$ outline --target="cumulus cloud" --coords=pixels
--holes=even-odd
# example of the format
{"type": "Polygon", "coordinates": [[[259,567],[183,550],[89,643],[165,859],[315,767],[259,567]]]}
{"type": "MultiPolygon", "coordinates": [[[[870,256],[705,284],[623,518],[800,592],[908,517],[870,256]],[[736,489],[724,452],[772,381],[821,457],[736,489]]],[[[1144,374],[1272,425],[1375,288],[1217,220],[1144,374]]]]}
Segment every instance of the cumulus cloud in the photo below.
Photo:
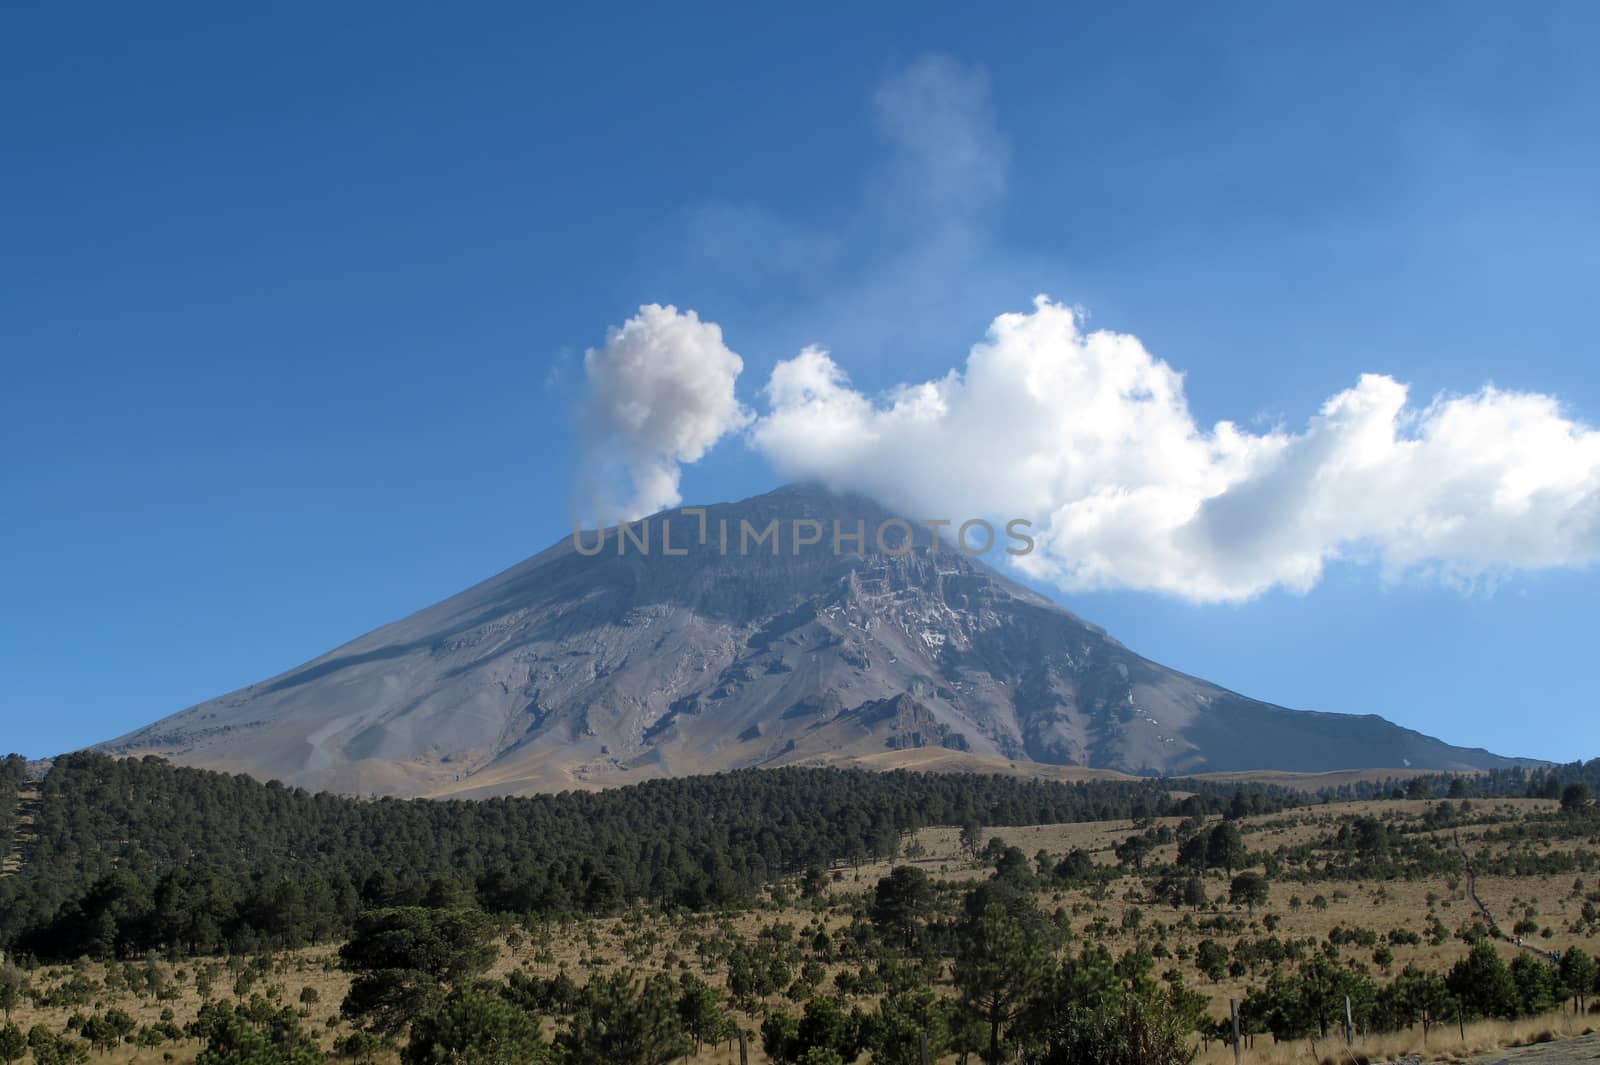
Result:
{"type": "Polygon", "coordinates": [[[610,328],[603,346],[586,350],[584,361],[587,389],[583,481],[588,505],[604,517],[631,520],[680,503],[681,464],[697,462],[718,440],[748,424],[751,415],[735,396],[735,383],[744,361],[725,344],[719,325],[702,321],[694,311],[650,303],[621,326],[610,328]]]}
{"type": "MultiPolygon", "coordinates": [[[[857,387],[828,352],[813,346],[776,365],[762,392],[766,412],[755,421],[734,395],[742,364],[713,324],[669,307],[647,307],[587,355],[590,494],[608,516],[633,518],[679,502],[679,469],[734,432],[785,474],[869,494],[912,517],[1032,519],[1039,549],[1016,564],[1065,590],[1139,589],[1201,601],[1241,601],[1278,587],[1304,593],[1339,559],[1374,563],[1389,580],[1416,573],[1466,586],[1515,571],[1590,564],[1600,555],[1600,433],[1572,419],[1548,396],[1495,390],[1418,400],[1388,375],[1366,375],[1293,424],[1259,432],[1228,422],[1201,427],[1189,411],[1183,376],[1131,335],[1087,330],[1075,310],[1040,297],[1029,312],[1000,315],[958,370],[870,394],[857,387]]],[[[663,241],[719,275],[766,347],[788,352],[818,334],[838,339],[881,373],[884,354],[913,357],[981,324],[997,302],[1060,274],[1051,264],[996,245],[987,220],[1003,204],[1011,150],[996,123],[987,74],[946,57],[928,55],[884,81],[870,101],[886,156],[866,173],[862,207],[821,228],[751,205],[708,205],[693,213],[687,239],[663,241]]],[[[694,275],[679,264],[662,277],[694,275]]]]}
{"type": "Polygon", "coordinates": [[[1454,582],[1476,582],[1508,571],[1588,564],[1600,556],[1600,433],[1566,417],[1552,397],[1492,389],[1413,406],[1406,385],[1373,373],[1328,400],[1300,431],[1249,432],[1228,421],[1203,429],[1189,413],[1181,374],[1146,350],[1136,336],[1087,330],[1075,310],[1040,297],[1031,312],[1000,315],[959,371],[869,396],[856,389],[827,352],[813,347],[777,365],[764,391],[770,410],[751,426],[748,441],[786,475],[868,494],[915,517],[1029,519],[1038,525],[1038,551],[1018,561],[1030,574],[1070,591],[1130,587],[1202,601],[1241,601],[1278,586],[1302,593],[1317,585],[1328,562],[1343,558],[1375,561],[1390,578],[1421,570],[1454,582]]]}

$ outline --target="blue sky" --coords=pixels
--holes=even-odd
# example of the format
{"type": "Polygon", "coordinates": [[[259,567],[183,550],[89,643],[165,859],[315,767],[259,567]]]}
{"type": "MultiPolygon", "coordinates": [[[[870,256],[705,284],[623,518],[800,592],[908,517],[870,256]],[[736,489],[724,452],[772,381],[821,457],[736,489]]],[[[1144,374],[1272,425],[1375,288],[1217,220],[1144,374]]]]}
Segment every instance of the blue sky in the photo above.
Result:
{"type": "MultiPolygon", "coordinates": [[[[1600,28],[1594,6],[1438,4],[1147,10],[1043,5],[994,17],[965,8],[814,6],[789,16],[735,6],[639,16],[486,4],[447,14],[435,5],[105,8],[12,7],[0,37],[0,195],[0,746],[39,756],[100,740],[286,668],[493,573],[564,536],[582,486],[584,354],[648,302],[696,309],[743,359],[737,398],[760,416],[768,374],[808,343],[825,346],[864,396],[959,369],[997,314],[1028,311],[1037,292],[1086,310],[1088,327],[1130,335],[1177,372],[1194,422],[1300,433],[1323,404],[1370,372],[1408,384],[1412,404],[1496,388],[1553,397],[1573,425],[1600,425],[1591,305],[1600,259],[1600,75],[1582,47],[1600,28]],[[973,106],[960,129],[885,116],[884,94],[920,69],[973,106]]],[[[1514,565],[1468,587],[1344,552],[1306,592],[1275,585],[1227,603],[1152,588],[1040,585],[1144,654],[1258,697],[1301,708],[1377,713],[1454,742],[1561,760],[1600,753],[1591,678],[1598,579],[1581,541],[1555,564],[1514,565]]],[[[680,473],[689,501],[737,498],[778,484],[789,463],[730,434],[680,473]]]]}

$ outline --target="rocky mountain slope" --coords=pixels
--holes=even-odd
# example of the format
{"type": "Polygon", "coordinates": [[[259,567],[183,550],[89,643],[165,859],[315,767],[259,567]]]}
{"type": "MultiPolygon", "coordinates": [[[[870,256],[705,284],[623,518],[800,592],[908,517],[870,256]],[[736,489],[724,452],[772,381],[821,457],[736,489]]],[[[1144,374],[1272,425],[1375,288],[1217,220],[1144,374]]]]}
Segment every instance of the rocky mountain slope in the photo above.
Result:
{"type": "MultiPolygon", "coordinates": [[[[651,551],[612,535],[596,553],[593,530],[576,545],[570,538],[475,587],[276,677],[184,711],[102,746],[117,753],[159,753],[180,762],[353,793],[486,795],[604,785],[745,766],[825,763],[1023,769],[1063,775],[1063,768],[1165,774],[1262,769],[1308,771],[1403,767],[1466,770],[1508,765],[1514,760],[1452,746],[1373,716],[1299,712],[1264,704],[1141,658],[1095,627],[921,530],[908,553],[884,551],[873,532],[893,517],[868,500],[790,486],[737,504],[673,511],[648,520],[651,551]],[[779,550],[740,537],[744,523],[757,532],[778,521],[779,550]],[[861,521],[867,532],[863,545],[831,543],[834,523],[848,533],[861,521]]],[[[885,539],[892,550],[904,529],[890,524],[885,539]]]]}

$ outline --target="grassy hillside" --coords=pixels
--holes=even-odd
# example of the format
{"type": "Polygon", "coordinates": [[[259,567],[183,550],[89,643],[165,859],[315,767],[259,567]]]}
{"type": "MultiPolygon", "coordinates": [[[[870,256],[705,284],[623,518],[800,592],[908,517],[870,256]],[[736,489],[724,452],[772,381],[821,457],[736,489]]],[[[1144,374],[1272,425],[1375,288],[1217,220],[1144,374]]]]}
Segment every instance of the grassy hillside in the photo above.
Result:
{"type": "MultiPolygon", "coordinates": [[[[1196,1052],[1224,1064],[1227,1002],[1239,1001],[1251,1060],[1333,1059],[1349,994],[1364,1054],[1451,1056],[1520,1039],[1584,1031],[1600,980],[1578,965],[1600,930],[1600,820],[1581,781],[1594,765],[1543,775],[1342,782],[1319,797],[1213,781],[1027,781],[998,776],[779,770],[670,781],[607,792],[471,803],[337,798],[148,761],[75,754],[57,761],[31,801],[23,864],[0,879],[8,957],[0,981],[16,1030],[0,1027],[0,1050],[35,1035],[34,1065],[97,1051],[106,1061],[307,1062],[338,1052],[354,1060],[448,1060],[450,1040],[512,1040],[522,1062],[736,1061],[730,1032],[746,1031],[755,1061],[901,1061],[919,1031],[942,1061],[988,1049],[1041,1064],[1088,1039],[1114,1064],[1129,1030],[1163,1048],[1142,1065],[1185,1065],[1196,1052]],[[982,974],[1029,975],[1001,1015],[983,1007],[982,974]]],[[[21,773],[9,773],[1,796],[14,829],[21,773]]]]}
{"type": "MultiPolygon", "coordinates": [[[[1219,1042],[1230,999],[1245,1005],[1246,1060],[1268,1064],[1343,1060],[1342,994],[1354,999],[1357,1059],[1415,1053],[1448,1061],[1499,1046],[1585,1032],[1600,1022],[1576,1002],[1550,955],[1600,951],[1600,817],[1548,799],[1388,800],[1290,806],[1240,815],[1195,814],[991,827],[925,826],[901,837],[890,856],[818,866],[800,877],[777,879],[739,903],[698,912],[637,903],[614,915],[503,915],[487,930],[492,951],[473,980],[536,1018],[544,1040],[571,1037],[591,1008],[578,989],[598,978],[633,973],[636,996],[657,976],[673,1001],[700,982],[710,991],[717,1016],[749,1034],[753,1062],[788,1060],[782,1038],[810,1039],[821,1029],[797,1027],[803,1016],[829,1014],[856,1033],[862,1061],[894,1061],[884,1025],[907,1002],[934,1009],[942,1062],[959,1058],[964,932],[977,891],[1035,913],[1047,965],[1082,976],[1097,973],[1130,996],[1140,987],[1182,991],[1185,1045],[1213,1065],[1231,1062],[1232,1052],[1219,1042]],[[1424,1042],[1421,1024],[1395,997],[1408,972],[1439,975],[1451,990],[1424,1042]],[[908,867],[926,876],[929,894],[903,927],[879,887],[908,867]],[[1186,843],[1232,827],[1243,845],[1234,870],[1209,864],[1213,854],[1186,843]],[[1316,973],[1338,986],[1332,1015],[1295,1014],[1316,973]],[[1505,938],[1495,938],[1467,891],[1466,861],[1475,868],[1475,889],[1505,938]],[[1260,898],[1235,900],[1237,878],[1250,872],[1265,880],[1260,898]],[[1499,975],[1476,975],[1485,950],[1500,964],[1499,975]],[[1472,1004],[1478,982],[1506,998],[1472,1004]],[[1199,882],[1199,897],[1173,896],[1172,886],[1199,882]]],[[[359,1030],[359,1020],[340,1011],[353,980],[333,945],[191,958],[161,956],[27,967],[17,1024],[69,1032],[119,1009],[132,1021],[131,1038],[96,1060],[119,1062],[192,1061],[206,1044],[187,1033],[206,1002],[260,1002],[288,1009],[303,1032],[329,1054],[359,1030]]],[[[723,1040],[688,1055],[695,1062],[736,1062],[736,1044],[723,1040]]],[[[401,1031],[373,1059],[394,1062],[407,1041],[401,1031]]],[[[1020,1017],[1010,1031],[1023,1040],[1031,1022],[1020,1017]]]]}

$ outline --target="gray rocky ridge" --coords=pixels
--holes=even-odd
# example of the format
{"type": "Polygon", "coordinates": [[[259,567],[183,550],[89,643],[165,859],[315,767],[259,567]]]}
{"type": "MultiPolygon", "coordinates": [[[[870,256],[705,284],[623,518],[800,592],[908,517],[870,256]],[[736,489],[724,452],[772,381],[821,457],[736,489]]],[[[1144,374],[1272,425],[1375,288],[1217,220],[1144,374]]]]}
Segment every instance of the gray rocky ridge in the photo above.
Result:
{"type": "Polygon", "coordinates": [[[1482,750],[1455,747],[1373,716],[1303,712],[1262,703],[1139,657],[1101,630],[986,565],[1006,544],[1003,530],[993,553],[970,557],[919,528],[912,551],[883,551],[873,530],[893,517],[868,500],[794,485],[733,504],[670,511],[651,519],[651,552],[610,536],[596,553],[593,529],[574,544],[571,538],[445,601],[389,624],[284,674],[177,713],[101,747],[348,793],[481,796],[599,786],[740,767],[821,764],[1067,773],[1061,766],[1139,774],[1261,770],[1309,772],[1377,768],[1468,770],[1515,764],[1482,750]],[[776,519],[781,543],[740,547],[741,522],[760,531],[776,519]],[[868,531],[861,545],[831,543],[834,522],[851,531],[859,520],[868,531]],[[795,548],[794,521],[820,523],[820,542],[795,548]],[[670,527],[671,555],[662,551],[662,526],[670,527]]]}

